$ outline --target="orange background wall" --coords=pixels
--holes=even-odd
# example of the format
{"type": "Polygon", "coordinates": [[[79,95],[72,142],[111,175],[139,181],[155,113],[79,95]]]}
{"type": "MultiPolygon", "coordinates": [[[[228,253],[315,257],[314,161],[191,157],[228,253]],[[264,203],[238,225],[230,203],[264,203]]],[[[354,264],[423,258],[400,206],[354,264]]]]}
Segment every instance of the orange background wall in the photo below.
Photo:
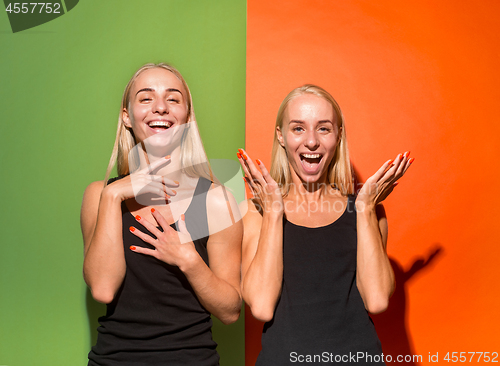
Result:
{"type": "MultiPolygon", "coordinates": [[[[500,124],[498,108],[500,98],[499,27],[500,5],[499,1],[400,1],[392,0],[366,1],[281,1],[248,0],[246,148],[250,155],[270,164],[271,142],[277,110],[281,101],[291,89],[305,83],[316,83],[331,92],[341,106],[345,117],[352,161],[361,179],[365,180],[385,161],[409,149],[416,162],[385,203],[390,231],[388,249],[397,277],[397,290],[386,313],[373,317],[386,354],[423,355],[423,364],[429,364],[427,355],[439,353],[440,364],[447,352],[500,352],[500,317],[498,311],[500,270],[499,199],[496,190],[500,174],[498,161],[500,124]]],[[[246,365],[253,365],[259,350],[261,326],[246,312],[246,365]]]]}

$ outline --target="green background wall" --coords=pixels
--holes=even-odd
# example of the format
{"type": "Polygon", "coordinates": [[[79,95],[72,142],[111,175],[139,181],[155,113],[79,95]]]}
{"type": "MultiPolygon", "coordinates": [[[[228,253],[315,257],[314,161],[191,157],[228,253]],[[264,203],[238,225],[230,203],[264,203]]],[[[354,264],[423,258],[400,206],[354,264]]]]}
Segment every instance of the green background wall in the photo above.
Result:
{"type": "MultiPolygon", "coordinates": [[[[87,353],[95,339],[96,318],[104,312],[104,306],[91,300],[82,278],[83,247],[79,225],[79,212],[83,191],[91,181],[103,179],[113,142],[123,88],[135,70],[144,63],[166,61],[178,67],[190,85],[199,127],[209,159],[235,159],[235,150],[244,145],[245,92],[245,36],[246,2],[241,0],[195,1],[145,0],[85,0],[65,15],[43,25],[13,34],[5,12],[0,13],[0,82],[1,192],[0,315],[0,364],[12,366],[25,365],[85,365],[87,353]]],[[[222,365],[244,365],[243,315],[235,325],[224,326],[216,321],[213,337],[218,341],[222,365]]]]}

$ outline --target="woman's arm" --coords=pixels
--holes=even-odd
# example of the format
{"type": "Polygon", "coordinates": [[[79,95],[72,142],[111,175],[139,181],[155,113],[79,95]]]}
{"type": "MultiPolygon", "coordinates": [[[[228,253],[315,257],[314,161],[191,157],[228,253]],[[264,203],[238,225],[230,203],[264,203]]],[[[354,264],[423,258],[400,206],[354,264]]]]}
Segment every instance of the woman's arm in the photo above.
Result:
{"type": "Polygon", "coordinates": [[[262,321],[269,321],[273,318],[276,305],[281,293],[283,274],[283,214],[284,210],[281,192],[278,185],[272,178],[263,163],[257,160],[260,170],[256,167],[245,151],[241,150],[238,156],[246,176],[246,180],[256,199],[247,201],[246,214],[243,219],[244,229],[242,260],[242,292],[243,298],[250,308],[254,317],[262,321]]]}
{"type": "Polygon", "coordinates": [[[241,247],[243,232],[243,226],[236,201],[232,195],[223,186],[219,186],[209,191],[207,195],[207,212],[210,235],[207,246],[210,267],[209,268],[199,256],[191,266],[183,270],[203,306],[225,324],[233,323],[239,318],[242,302],[240,291],[241,267],[241,247]]]}
{"type": "Polygon", "coordinates": [[[90,183],[84,194],[81,211],[81,225],[84,242],[84,261],[83,272],[84,278],[95,300],[104,303],[111,302],[123,280],[125,273],[125,262],[123,250],[122,234],[121,201],[108,187],[104,188],[104,181],[90,183]]]}
{"type": "Polygon", "coordinates": [[[389,298],[395,290],[395,283],[394,274],[386,251],[388,226],[382,205],[377,206],[367,207],[357,212],[357,234],[358,238],[357,247],[357,286],[365,305],[366,309],[371,313],[375,314],[380,313],[386,310],[388,306],[389,298]]]}
{"type": "Polygon", "coordinates": [[[95,300],[104,303],[111,303],[123,280],[126,268],[123,247],[121,202],[126,199],[134,197],[134,190],[163,196],[166,192],[171,195],[175,194],[167,185],[175,186],[176,184],[168,179],[148,174],[150,172],[167,163],[170,158],[160,159],[145,169],[134,174],[134,186],[132,186],[132,179],[130,175],[105,186],[103,181],[92,182],[87,188],[84,194],[81,211],[81,225],[84,243],[84,259],[83,272],[84,278],[95,300]]]}
{"type": "Polygon", "coordinates": [[[367,181],[360,191],[356,200],[358,249],[357,250],[357,286],[366,308],[371,313],[380,313],[387,309],[390,297],[395,290],[395,277],[387,253],[387,244],[388,228],[387,221],[383,207],[379,205],[392,191],[397,184],[397,180],[401,178],[409,167],[413,160],[408,158],[409,152],[403,155],[399,154],[394,162],[388,161],[371,177],[367,181]]]}
{"type": "Polygon", "coordinates": [[[254,317],[259,320],[267,322],[273,318],[276,305],[281,293],[283,274],[283,228],[282,223],[283,215],[278,212],[264,212],[262,216],[255,207],[253,201],[244,202],[248,205],[248,211],[243,218],[244,230],[242,260],[242,297],[249,306],[254,317]]]}

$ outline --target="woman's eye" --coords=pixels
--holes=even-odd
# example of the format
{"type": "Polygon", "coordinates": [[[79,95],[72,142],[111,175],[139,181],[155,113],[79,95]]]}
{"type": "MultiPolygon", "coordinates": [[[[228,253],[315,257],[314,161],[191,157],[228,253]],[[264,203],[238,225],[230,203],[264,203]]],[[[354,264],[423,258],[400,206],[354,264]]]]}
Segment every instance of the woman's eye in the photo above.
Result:
{"type": "Polygon", "coordinates": [[[150,101],[152,99],[150,98],[144,98],[140,99],[140,102],[150,101]]]}
{"type": "Polygon", "coordinates": [[[303,130],[302,127],[294,127],[292,130],[292,131],[299,132],[303,130]]]}
{"type": "Polygon", "coordinates": [[[170,98],[167,100],[173,102],[177,103],[180,101],[174,98],[170,98]]]}
{"type": "Polygon", "coordinates": [[[331,130],[329,128],[325,127],[321,127],[319,130],[322,132],[328,132],[331,130]]]}

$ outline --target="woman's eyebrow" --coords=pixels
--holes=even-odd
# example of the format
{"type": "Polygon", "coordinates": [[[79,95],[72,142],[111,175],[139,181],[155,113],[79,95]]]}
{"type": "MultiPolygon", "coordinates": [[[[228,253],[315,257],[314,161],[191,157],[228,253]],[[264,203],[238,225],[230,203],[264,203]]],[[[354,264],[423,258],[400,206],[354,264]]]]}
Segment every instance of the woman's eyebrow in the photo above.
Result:
{"type": "Polygon", "coordinates": [[[136,95],[140,93],[141,92],[154,92],[154,89],[152,88],[142,88],[144,89],[140,89],[136,94],[136,95]]]}
{"type": "Polygon", "coordinates": [[[175,88],[170,88],[166,89],[166,91],[171,92],[177,92],[181,94],[182,96],[182,92],[179,90],[175,88]]]}
{"type": "MultiPolygon", "coordinates": [[[[306,122],[299,120],[290,120],[289,124],[290,123],[304,124],[306,122]]],[[[327,119],[328,120],[319,120],[318,123],[329,123],[333,124],[333,122],[332,121],[327,119]]]]}
{"type": "MultiPolygon", "coordinates": [[[[142,88],[144,89],[140,89],[136,94],[136,95],[140,93],[141,92],[152,92],[156,91],[152,88],[142,88]]],[[[168,92],[177,92],[181,94],[182,96],[182,92],[179,90],[175,88],[169,88],[165,90],[168,92]]]]}

